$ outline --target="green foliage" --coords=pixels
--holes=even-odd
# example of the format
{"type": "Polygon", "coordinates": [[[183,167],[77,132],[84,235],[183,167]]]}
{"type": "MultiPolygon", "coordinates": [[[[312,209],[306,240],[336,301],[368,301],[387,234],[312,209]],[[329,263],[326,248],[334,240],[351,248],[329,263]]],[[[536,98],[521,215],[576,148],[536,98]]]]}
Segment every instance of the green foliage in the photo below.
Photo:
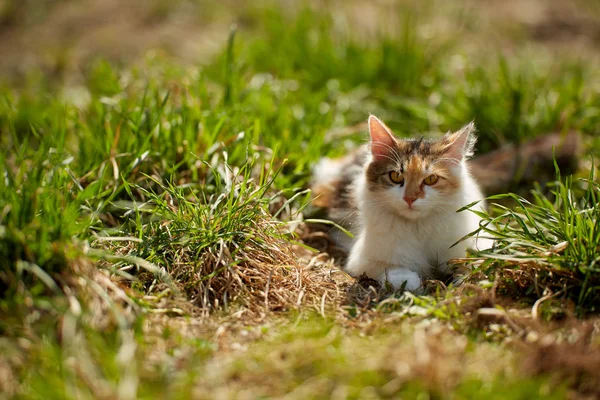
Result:
{"type": "Polygon", "coordinates": [[[507,142],[518,142],[547,132],[574,129],[596,134],[599,121],[598,94],[585,85],[597,78],[597,73],[582,61],[549,60],[545,55],[531,60],[526,53],[516,61],[501,55],[494,58],[485,57],[479,62],[455,47],[455,36],[424,38],[419,31],[429,11],[416,12],[399,6],[396,33],[387,32],[365,38],[353,33],[352,26],[335,20],[329,15],[305,9],[292,17],[277,9],[267,11],[260,16],[264,32],[238,51],[240,79],[261,73],[272,79],[296,82],[301,89],[310,88],[311,97],[328,89],[330,94],[322,99],[328,107],[319,104],[319,108],[341,111],[349,123],[363,122],[365,113],[374,113],[383,117],[399,134],[412,134],[425,131],[455,129],[472,120],[476,122],[479,134],[478,151],[487,152],[507,142]],[[336,91],[341,98],[337,101],[331,101],[336,91]]]}
{"type": "MultiPolygon", "coordinates": [[[[278,171],[271,175],[272,168],[268,165],[255,165],[252,159],[240,168],[232,167],[216,155],[212,159],[209,172],[198,184],[188,183],[177,186],[150,178],[156,187],[157,192],[142,186],[126,187],[126,191],[133,197],[132,190],[137,188],[144,200],[143,204],[117,206],[132,216],[122,230],[126,233],[139,239],[137,245],[130,254],[142,258],[162,267],[179,282],[183,283],[189,295],[196,298],[201,282],[213,279],[231,267],[263,254],[277,254],[273,247],[283,245],[289,237],[282,222],[273,221],[268,206],[280,194],[268,195],[278,171]]],[[[217,288],[213,287],[209,293],[201,293],[206,298],[213,298],[217,288]]]]}
{"type": "Polygon", "coordinates": [[[335,22],[332,16],[316,12],[308,8],[304,8],[296,15],[292,17],[285,15],[278,9],[266,11],[263,20],[264,31],[261,39],[249,44],[242,55],[248,65],[257,70],[271,73],[280,78],[294,77],[314,90],[323,87],[333,80],[339,82],[342,91],[352,90],[357,86],[362,85],[383,95],[389,93],[400,92],[407,96],[422,94],[428,85],[436,85],[438,76],[436,66],[446,54],[444,50],[446,43],[435,44],[433,40],[425,41],[418,37],[418,21],[416,15],[401,8],[397,11],[400,19],[399,35],[395,36],[382,32],[361,42],[352,33],[352,27],[345,23],[335,22]]]}
{"type": "Polygon", "coordinates": [[[541,293],[547,291],[571,300],[577,305],[577,314],[582,315],[588,312],[597,312],[597,305],[600,298],[600,270],[597,265],[600,245],[600,207],[598,201],[600,193],[600,185],[594,181],[594,167],[587,178],[574,181],[572,175],[558,181],[550,190],[550,197],[538,189],[532,191],[532,201],[513,194],[491,196],[488,200],[498,200],[507,199],[513,202],[512,207],[494,204],[499,213],[491,215],[485,212],[473,211],[483,217],[481,232],[495,239],[494,247],[487,251],[478,254],[488,260],[482,268],[488,274],[512,264],[516,269],[525,264],[532,264],[540,267],[538,282],[527,282],[528,294],[541,297],[541,293]]]}
{"type": "Polygon", "coordinates": [[[542,65],[528,61],[513,62],[501,56],[495,66],[476,66],[466,69],[461,83],[450,88],[448,93],[440,92],[441,96],[439,107],[442,115],[446,114],[450,120],[461,121],[472,119],[476,122],[479,136],[478,151],[487,152],[506,142],[520,142],[543,133],[558,131],[564,132],[574,129],[589,133],[597,132],[599,110],[596,105],[598,95],[586,90],[586,82],[593,78],[594,72],[577,63],[567,63],[556,65],[542,65]]]}

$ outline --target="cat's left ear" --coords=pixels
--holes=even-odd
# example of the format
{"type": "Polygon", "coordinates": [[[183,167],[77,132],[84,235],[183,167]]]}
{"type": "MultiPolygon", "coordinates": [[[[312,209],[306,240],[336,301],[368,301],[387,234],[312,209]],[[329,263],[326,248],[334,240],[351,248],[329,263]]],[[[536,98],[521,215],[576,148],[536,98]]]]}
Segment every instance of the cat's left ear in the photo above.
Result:
{"type": "Polygon", "coordinates": [[[374,159],[382,159],[389,158],[389,154],[397,145],[397,141],[391,131],[383,122],[373,115],[370,115],[368,122],[369,130],[371,141],[370,148],[374,159]]]}
{"type": "Polygon", "coordinates": [[[459,130],[453,133],[447,135],[442,139],[445,145],[444,149],[446,156],[459,162],[472,156],[474,152],[474,147],[476,142],[475,127],[474,122],[471,122],[463,127],[459,130]]]}

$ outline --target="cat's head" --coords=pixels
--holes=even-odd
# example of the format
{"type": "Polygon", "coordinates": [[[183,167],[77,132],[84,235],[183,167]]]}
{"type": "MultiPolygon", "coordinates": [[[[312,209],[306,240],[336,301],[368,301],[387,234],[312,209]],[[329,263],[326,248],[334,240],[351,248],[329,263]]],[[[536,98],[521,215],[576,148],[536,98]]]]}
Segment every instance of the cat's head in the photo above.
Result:
{"type": "Polygon", "coordinates": [[[367,189],[373,202],[369,206],[388,210],[404,218],[414,220],[434,214],[437,209],[452,207],[459,208],[462,204],[457,205],[455,196],[462,186],[464,177],[463,171],[466,166],[465,161],[472,155],[475,142],[474,124],[470,123],[455,133],[449,133],[437,140],[415,139],[397,139],[388,127],[375,116],[370,116],[368,124],[370,135],[370,156],[365,168],[367,189]]]}

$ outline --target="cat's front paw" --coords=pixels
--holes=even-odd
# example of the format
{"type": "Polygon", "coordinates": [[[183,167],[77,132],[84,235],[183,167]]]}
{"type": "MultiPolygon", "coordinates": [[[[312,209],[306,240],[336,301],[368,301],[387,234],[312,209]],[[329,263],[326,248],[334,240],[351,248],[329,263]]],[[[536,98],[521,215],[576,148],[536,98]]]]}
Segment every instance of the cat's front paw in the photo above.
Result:
{"type": "Polygon", "coordinates": [[[383,283],[388,282],[395,288],[401,288],[405,283],[405,289],[409,291],[414,291],[421,287],[421,280],[419,276],[416,272],[403,268],[397,268],[395,269],[387,270],[378,280],[383,283]]]}

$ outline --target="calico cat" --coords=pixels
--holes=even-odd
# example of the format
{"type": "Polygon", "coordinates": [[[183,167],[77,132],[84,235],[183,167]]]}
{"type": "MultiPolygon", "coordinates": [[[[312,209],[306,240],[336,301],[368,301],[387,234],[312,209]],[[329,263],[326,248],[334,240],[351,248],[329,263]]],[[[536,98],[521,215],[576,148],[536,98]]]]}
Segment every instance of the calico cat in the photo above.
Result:
{"type": "Polygon", "coordinates": [[[351,250],[345,269],[350,275],[357,277],[364,274],[371,278],[413,291],[421,286],[422,278],[433,275],[437,271],[448,272],[447,260],[466,256],[466,248],[485,248],[492,244],[487,239],[474,237],[453,246],[458,240],[477,229],[480,221],[476,214],[468,211],[456,212],[460,208],[479,200],[478,207],[483,207],[483,194],[469,171],[468,160],[472,155],[476,139],[474,123],[470,123],[459,130],[436,140],[396,138],[388,127],[375,116],[369,116],[370,145],[338,161],[323,159],[315,169],[314,192],[330,195],[327,200],[331,218],[347,227],[356,235],[353,240],[338,234],[340,245],[351,250]]]}

